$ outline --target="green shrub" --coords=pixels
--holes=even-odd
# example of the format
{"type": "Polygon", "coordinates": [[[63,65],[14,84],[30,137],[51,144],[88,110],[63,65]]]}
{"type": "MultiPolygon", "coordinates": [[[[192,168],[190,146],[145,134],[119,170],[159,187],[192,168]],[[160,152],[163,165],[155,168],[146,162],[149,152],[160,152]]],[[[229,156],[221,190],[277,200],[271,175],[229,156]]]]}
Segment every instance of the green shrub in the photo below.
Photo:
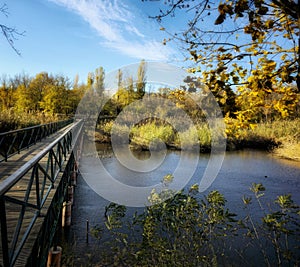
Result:
{"type": "Polygon", "coordinates": [[[196,145],[199,145],[199,138],[198,129],[195,127],[193,127],[183,132],[178,134],[178,136],[175,140],[175,143],[177,147],[185,148],[190,149],[188,148],[192,148],[196,145]]]}
{"type": "Polygon", "coordinates": [[[101,128],[104,132],[105,134],[110,135],[112,127],[114,123],[113,121],[108,121],[110,122],[106,122],[103,126],[102,124],[101,128]]]}
{"type": "MultiPolygon", "coordinates": [[[[300,259],[298,251],[300,228],[300,208],[292,200],[290,195],[283,195],[276,198],[273,206],[264,206],[261,200],[265,193],[265,187],[261,184],[253,184],[251,190],[263,213],[261,220],[254,219],[252,213],[256,213],[257,207],[252,207],[252,198],[244,195],[243,199],[247,212],[246,216],[237,220],[237,215],[226,209],[226,200],[220,192],[212,191],[206,196],[200,198],[197,185],[192,186],[188,192],[182,191],[174,195],[172,191],[166,189],[159,193],[153,190],[148,200],[152,205],[147,207],[142,211],[134,214],[131,218],[126,215],[126,207],[111,203],[106,207],[105,216],[105,226],[111,237],[106,246],[110,250],[104,251],[101,264],[111,266],[236,266],[240,265],[291,266],[298,266],[300,259]]],[[[93,230],[94,235],[99,237],[103,232],[103,228],[99,227],[93,230]]],[[[167,184],[172,181],[171,176],[167,176],[164,180],[167,184]]]]}
{"type": "MultiPolygon", "coordinates": [[[[118,143],[126,143],[127,145],[130,132],[130,128],[126,125],[122,125],[113,123],[111,127],[112,132],[113,130],[114,138],[115,138],[114,141],[118,143]],[[128,138],[126,138],[127,136],[128,138]]],[[[108,127],[110,127],[109,125],[108,127]]]]}
{"type": "Polygon", "coordinates": [[[149,146],[151,142],[156,140],[157,139],[158,139],[165,143],[169,145],[173,143],[174,141],[175,136],[175,132],[172,126],[167,124],[165,125],[157,125],[153,122],[151,123],[147,123],[140,126],[134,126],[131,130],[131,140],[133,143],[145,146],[149,146]]]}

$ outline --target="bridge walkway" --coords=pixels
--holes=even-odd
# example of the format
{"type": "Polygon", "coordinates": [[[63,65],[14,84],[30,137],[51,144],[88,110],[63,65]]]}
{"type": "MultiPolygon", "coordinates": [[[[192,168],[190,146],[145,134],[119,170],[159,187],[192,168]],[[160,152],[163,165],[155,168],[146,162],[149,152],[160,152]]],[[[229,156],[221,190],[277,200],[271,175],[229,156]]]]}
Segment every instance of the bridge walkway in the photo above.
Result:
{"type": "Polygon", "coordinates": [[[44,138],[40,141],[26,149],[23,150],[19,153],[9,157],[7,161],[4,161],[0,162],[0,183],[15,172],[22,166],[32,158],[43,150],[48,145],[56,139],[72,126],[72,124],[71,124],[64,127],[53,134],[49,136],[44,138]]]}
{"type": "MultiPolygon", "coordinates": [[[[59,184],[69,157],[71,150],[66,157],[62,166],[57,166],[56,159],[50,158],[48,153],[39,161],[36,168],[36,172],[31,170],[24,174],[22,178],[13,185],[4,196],[10,200],[5,202],[4,206],[0,207],[2,216],[3,208],[5,211],[6,217],[8,246],[10,251],[20,250],[12,266],[25,266],[34,246],[35,242],[43,224],[45,215],[46,215],[50,206],[56,190],[50,190],[57,188],[59,184]],[[48,172],[54,172],[58,172],[58,176],[54,183],[50,181],[48,172]],[[30,231],[25,243],[23,243],[24,236],[30,231]],[[35,206],[43,206],[38,212],[35,206]],[[16,229],[20,229],[18,234],[16,229]]],[[[49,146],[54,141],[72,128],[74,123],[69,124],[55,133],[41,140],[27,149],[23,150],[18,154],[13,155],[6,161],[0,162],[0,187],[8,181],[10,176],[15,176],[18,172],[22,172],[22,167],[27,164],[49,146]]],[[[2,230],[0,233],[0,266],[4,266],[4,258],[8,255],[3,255],[2,242],[2,230]]],[[[57,151],[52,152],[54,158],[57,151]]],[[[56,148],[58,151],[60,148],[56,148]]]]}

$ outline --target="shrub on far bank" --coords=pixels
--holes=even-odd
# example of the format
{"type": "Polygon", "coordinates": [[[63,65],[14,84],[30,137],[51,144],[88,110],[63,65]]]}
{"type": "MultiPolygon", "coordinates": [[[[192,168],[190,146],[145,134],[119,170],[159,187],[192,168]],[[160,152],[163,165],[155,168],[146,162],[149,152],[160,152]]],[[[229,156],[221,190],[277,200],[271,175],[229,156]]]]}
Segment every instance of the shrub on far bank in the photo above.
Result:
{"type": "Polygon", "coordinates": [[[167,124],[164,124],[158,125],[154,123],[146,123],[146,124],[139,126],[134,126],[131,130],[131,141],[133,144],[140,145],[144,147],[149,147],[150,143],[155,140],[158,139],[165,143],[165,144],[170,145],[174,143],[174,141],[176,133],[171,125],[167,124]]]}
{"type": "MultiPolygon", "coordinates": [[[[266,150],[271,151],[284,152],[284,157],[300,158],[300,151],[296,155],[290,155],[286,152],[292,152],[299,146],[300,140],[300,118],[292,120],[277,120],[272,122],[268,122],[248,125],[241,125],[234,119],[226,120],[226,133],[219,131],[217,126],[214,130],[214,135],[217,135],[216,142],[221,141],[218,136],[222,137],[226,136],[227,140],[227,150],[237,150],[246,148],[266,150]]],[[[209,152],[211,147],[212,137],[212,131],[207,123],[203,122],[197,124],[192,127],[187,127],[182,129],[178,132],[173,128],[171,124],[161,122],[159,123],[151,121],[140,125],[135,125],[131,127],[126,126],[126,133],[130,131],[129,138],[130,136],[131,145],[145,149],[149,149],[149,144],[156,139],[160,139],[161,141],[165,142],[168,147],[178,149],[188,149],[200,145],[201,152],[209,152]]],[[[105,135],[110,136],[110,132],[114,123],[111,121],[97,127],[102,130],[105,135]]],[[[120,133],[124,131],[121,125],[115,125],[116,129],[120,129],[120,133]]]]}

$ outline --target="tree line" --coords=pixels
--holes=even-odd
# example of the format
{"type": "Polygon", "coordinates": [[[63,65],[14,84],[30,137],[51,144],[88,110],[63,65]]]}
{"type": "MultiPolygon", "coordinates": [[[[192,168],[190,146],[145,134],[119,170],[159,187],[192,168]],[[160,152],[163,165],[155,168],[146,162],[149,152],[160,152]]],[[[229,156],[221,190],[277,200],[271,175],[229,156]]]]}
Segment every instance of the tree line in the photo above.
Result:
{"type": "MultiPolygon", "coordinates": [[[[20,74],[10,77],[3,75],[0,79],[0,111],[10,110],[12,109],[18,112],[33,113],[40,112],[52,115],[58,114],[69,115],[74,114],[80,101],[85,94],[91,99],[91,104],[95,98],[95,93],[99,98],[104,98],[105,92],[105,71],[103,67],[99,67],[94,72],[90,72],[87,77],[86,83],[79,83],[79,79],[78,74],[72,82],[68,77],[61,75],[53,75],[46,72],[37,73],[34,77],[24,74],[20,74]]],[[[238,118],[247,112],[247,118],[251,123],[263,121],[268,121],[280,118],[291,117],[295,117],[299,115],[299,105],[298,103],[299,95],[296,88],[291,86],[283,86],[280,90],[273,87],[272,91],[265,89],[260,92],[234,90],[228,86],[223,89],[218,93],[212,89],[211,84],[205,85],[202,83],[203,77],[191,76],[187,76],[184,81],[185,85],[180,88],[173,89],[165,87],[159,89],[151,94],[169,99],[176,103],[176,105],[182,108],[193,118],[204,116],[198,107],[190,96],[197,97],[199,101],[205,102],[207,90],[211,90],[216,98],[220,106],[224,116],[231,118],[238,118]]],[[[136,100],[140,99],[145,95],[146,85],[146,64],[143,59],[138,67],[136,81],[131,76],[127,77],[119,70],[116,77],[118,86],[118,90],[108,101],[102,110],[101,115],[118,115],[124,107],[136,100]]],[[[204,104],[209,108],[209,102],[204,104]]]]}
{"type": "MultiPolygon", "coordinates": [[[[80,101],[85,95],[92,100],[96,97],[104,98],[105,92],[105,71],[103,67],[99,67],[93,72],[88,73],[86,83],[79,83],[79,78],[77,74],[72,82],[68,77],[61,75],[55,75],[44,72],[39,73],[32,77],[26,74],[19,74],[12,77],[3,74],[0,79],[0,111],[12,110],[23,113],[34,113],[39,112],[53,115],[57,114],[68,115],[74,114],[80,101]]],[[[142,60],[137,71],[137,79],[135,82],[132,77],[125,77],[120,69],[116,78],[118,81],[118,90],[106,106],[106,113],[115,114],[121,111],[128,104],[136,99],[142,98],[145,93],[146,77],[146,62],[142,60]]]]}
{"type": "Polygon", "coordinates": [[[84,87],[73,84],[70,81],[67,77],[60,75],[53,75],[46,72],[41,72],[32,77],[25,74],[18,74],[13,77],[9,77],[5,75],[1,76],[0,93],[1,98],[0,107],[1,111],[12,109],[17,112],[23,112],[30,113],[41,112],[48,113],[53,115],[58,113],[67,115],[72,113],[75,111],[80,98],[84,92],[84,87]]]}

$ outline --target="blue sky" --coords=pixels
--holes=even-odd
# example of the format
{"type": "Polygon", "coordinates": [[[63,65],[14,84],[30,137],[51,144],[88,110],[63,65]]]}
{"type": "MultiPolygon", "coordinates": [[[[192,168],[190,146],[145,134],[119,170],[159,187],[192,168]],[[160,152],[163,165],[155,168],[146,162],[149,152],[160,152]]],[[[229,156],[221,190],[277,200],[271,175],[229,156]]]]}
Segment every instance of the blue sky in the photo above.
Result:
{"type": "MultiPolygon", "coordinates": [[[[166,34],[159,30],[159,25],[153,20],[148,18],[149,15],[157,14],[163,1],[119,0],[11,0],[7,1],[0,1],[0,5],[6,2],[9,14],[7,18],[1,15],[1,23],[6,25],[15,27],[20,31],[25,31],[25,35],[18,38],[15,42],[16,48],[21,52],[21,56],[17,55],[1,35],[0,42],[0,75],[14,76],[16,74],[25,73],[32,76],[43,71],[54,74],[61,74],[73,79],[77,73],[81,81],[85,81],[88,73],[101,66],[108,72],[128,64],[135,63],[143,59],[153,61],[160,61],[177,64],[180,57],[175,48],[170,46],[163,46],[162,41],[166,34]]],[[[174,23],[168,27],[178,27],[174,23]]]]}

